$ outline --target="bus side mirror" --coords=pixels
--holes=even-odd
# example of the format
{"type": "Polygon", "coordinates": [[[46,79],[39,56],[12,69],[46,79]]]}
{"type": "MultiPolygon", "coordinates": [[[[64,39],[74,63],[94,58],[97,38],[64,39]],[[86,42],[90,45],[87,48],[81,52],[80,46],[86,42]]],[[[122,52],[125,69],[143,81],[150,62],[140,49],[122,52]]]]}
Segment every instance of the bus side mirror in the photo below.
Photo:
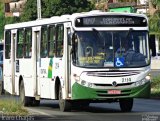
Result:
{"type": "Polygon", "coordinates": [[[74,51],[76,49],[78,41],[77,39],[78,37],[76,33],[73,33],[72,37],[71,41],[72,39],[71,44],[71,45],[74,51]]]}
{"type": "Polygon", "coordinates": [[[68,45],[72,46],[71,45],[72,41],[71,29],[69,28],[67,28],[67,35],[68,45]]]}
{"type": "Polygon", "coordinates": [[[149,38],[149,49],[150,49],[152,53],[151,52],[152,55],[150,56],[154,56],[152,57],[156,56],[156,48],[155,39],[155,35],[150,35],[149,38]]]}
{"type": "Polygon", "coordinates": [[[68,45],[72,46],[71,45],[72,41],[71,43],[72,40],[71,37],[68,37],[68,45]]]}
{"type": "Polygon", "coordinates": [[[70,54],[73,54],[73,52],[75,48],[75,32],[71,37],[70,42],[71,47],[72,45],[71,49],[70,54]]]}

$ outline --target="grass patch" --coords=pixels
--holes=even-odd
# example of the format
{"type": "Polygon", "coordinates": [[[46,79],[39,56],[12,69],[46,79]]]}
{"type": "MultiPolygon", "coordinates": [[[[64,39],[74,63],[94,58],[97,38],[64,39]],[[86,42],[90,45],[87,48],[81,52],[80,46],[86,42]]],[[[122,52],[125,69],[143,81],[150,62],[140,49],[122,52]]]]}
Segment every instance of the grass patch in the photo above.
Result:
{"type": "Polygon", "coordinates": [[[19,101],[12,99],[0,99],[0,111],[5,115],[19,115],[17,116],[23,115],[27,115],[28,113],[28,112],[22,105],[19,101]]]}
{"type": "Polygon", "coordinates": [[[151,81],[151,97],[156,98],[160,98],[160,76],[155,76],[157,77],[153,77],[151,81]]]}

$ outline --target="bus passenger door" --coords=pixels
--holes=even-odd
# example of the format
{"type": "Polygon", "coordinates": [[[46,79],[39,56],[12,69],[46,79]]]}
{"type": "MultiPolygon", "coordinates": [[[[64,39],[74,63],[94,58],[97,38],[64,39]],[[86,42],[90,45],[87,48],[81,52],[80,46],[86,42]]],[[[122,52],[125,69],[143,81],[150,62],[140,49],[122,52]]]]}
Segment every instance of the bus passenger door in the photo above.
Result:
{"type": "Polygon", "coordinates": [[[64,55],[65,59],[65,75],[66,75],[65,77],[66,95],[67,98],[71,98],[71,54],[70,56],[71,50],[71,29],[70,27],[71,23],[67,23],[65,24],[64,25],[64,36],[65,34],[64,39],[64,53],[65,57],[64,55]]]}
{"type": "Polygon", "coordinates": [[[11,67],[12,73],[11,73],[12,87],[12,94],[15,94],[15,64],[16,66],[15,59],[15,54],[16,56],[15,51],[15,47],[17,36],[17,32],[16,34],[17,31],[16,30],[12,32],[14,33],[11,34],[12,39],[11,40],[11,46],[12,44],[11,49],[11,67]]]}
{"type": "Polygon", "coordinates": [[[34,84],[33,82],[34,88],[34,96],[37,98],[39,98],[40,92],[40,86],[39,86],[40,84],[39,79],[39,75],[40,61],[40,31],[41,27],[34,27],[33,30],[33,38],[34,36],[33,41],[34,39],[33,44],[33,61],[34,65],[33,63],[34,75],[33,73],[34,77],[34,84]]]}
{"type": "Polygon", "coordinates": [[[17,30],[9,30],[5,32],[5,51],[4,66],[3,64],[4,70],[4,89],[10,93],[11,94],[15,94],[15,48],[16,34],[17,30]]]}

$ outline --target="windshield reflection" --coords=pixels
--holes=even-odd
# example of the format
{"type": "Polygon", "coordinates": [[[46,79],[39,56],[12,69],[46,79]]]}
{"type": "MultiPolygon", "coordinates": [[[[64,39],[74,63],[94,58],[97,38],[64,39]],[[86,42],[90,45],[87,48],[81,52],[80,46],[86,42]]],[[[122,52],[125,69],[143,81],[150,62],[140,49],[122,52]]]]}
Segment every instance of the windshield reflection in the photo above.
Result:
{"type": "Polygon", "coordinates": [[[77,31],[76,34],[75,42],[74,57],[74,63],[76,66],[87,67],[136,67],[145,66],[149,64],[148,50],[147,46],[148,36],[148,32],[146,31],[100,31],[94,30],[92,31],[77,31]]]}

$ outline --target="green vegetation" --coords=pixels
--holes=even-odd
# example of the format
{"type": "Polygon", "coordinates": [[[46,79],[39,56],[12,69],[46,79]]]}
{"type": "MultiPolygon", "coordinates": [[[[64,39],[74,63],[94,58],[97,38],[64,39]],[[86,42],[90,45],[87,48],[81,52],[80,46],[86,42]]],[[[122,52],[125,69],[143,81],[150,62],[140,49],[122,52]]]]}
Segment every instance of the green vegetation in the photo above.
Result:
{"type": "MultiPolygon", "coordinates": [[[[78,12],[84,12],[89,11],[93,9],[94,9],[93,5],[90,1],[86,0],[41,0],[42,16],[42,18],[47,18],[53,16],[57,16],[65,14],[70,14],[78,12]]],[[[26,21],[33,20],[37,19],[37,4],[36,0],[28,0],[26,4],[22,15],[21,16],[21,21],[26,21]]]]}
{"type": "Polygon", "coordinates": [[[19,101],[12,99],[1,99],[0,102],[0,112],[1,112],[5,115],[27,115],[28,113],[29,112],[25,109],[23,107],[19,101]]]}
{"type": "Polygon", "coordinates": [[[156,10],[154,14],[151,16],[150,17],[149,22],[150,28],[150,32],[151,34],[155,34],[159,36],[160,36],[160,0],[151,0],[151,2],[153,6],[156,10]]]}
{"type": "Polygon", "coordinates": [[[0,1],[0,41],[1,41],[3,37],[3,32],[4,34],[3,30],[5,29],[3,29],[4,25],[4,13],[3,12],[4,8],[3,10],[4,6],[0,1]]]}
{"type": "Polygon", "coordinates": [[[156,98],[160,98],[160,76],[157,76],[153,78],[151,82],[151,97],[156,98]]]}

